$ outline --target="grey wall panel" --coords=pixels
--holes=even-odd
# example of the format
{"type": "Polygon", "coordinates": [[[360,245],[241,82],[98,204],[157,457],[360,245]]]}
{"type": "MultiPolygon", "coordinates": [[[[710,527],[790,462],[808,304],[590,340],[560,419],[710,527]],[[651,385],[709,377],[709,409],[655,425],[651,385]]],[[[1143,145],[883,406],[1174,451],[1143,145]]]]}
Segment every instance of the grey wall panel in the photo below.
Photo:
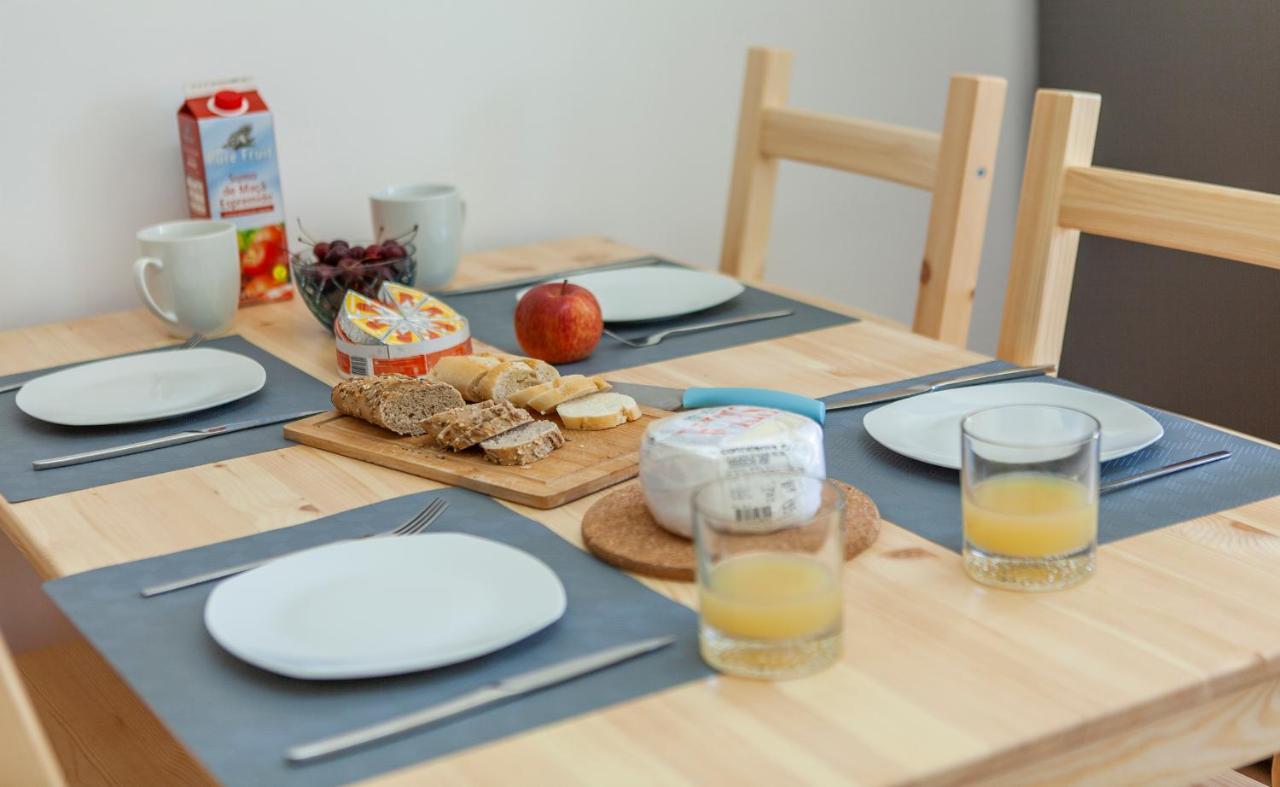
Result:
{"type": "MultiPolygon", "coordinates": [[[[1041,0],[1039,17],[1040,85],[1098,92],[1103,97],[1095,164],[1280,193],[1280,3],[1269,0],[1041,0]]],[[[1149,403],[1280,441],[1280,271],[1086,235],[1081,242],[1062,363],[1065,376],[1149,403]]]]}

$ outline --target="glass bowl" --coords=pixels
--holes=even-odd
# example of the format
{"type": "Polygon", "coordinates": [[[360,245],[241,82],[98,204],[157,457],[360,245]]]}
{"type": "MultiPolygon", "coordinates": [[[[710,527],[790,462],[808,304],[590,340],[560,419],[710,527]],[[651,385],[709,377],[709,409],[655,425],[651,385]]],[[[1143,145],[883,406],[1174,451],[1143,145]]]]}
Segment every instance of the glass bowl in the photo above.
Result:
{"type": "Polygon", "coordinates": [[[405,243],[406,257],[363,261],[352,266],[342,267],[320,263],[310,251],[290,256],[290,263],[293,282],[309,310],[331,332],[347,290],[354,290],[365,296],[376,299],[381,285],[385,280],[412,287],[416,269],[415,246],[405,243]]]}

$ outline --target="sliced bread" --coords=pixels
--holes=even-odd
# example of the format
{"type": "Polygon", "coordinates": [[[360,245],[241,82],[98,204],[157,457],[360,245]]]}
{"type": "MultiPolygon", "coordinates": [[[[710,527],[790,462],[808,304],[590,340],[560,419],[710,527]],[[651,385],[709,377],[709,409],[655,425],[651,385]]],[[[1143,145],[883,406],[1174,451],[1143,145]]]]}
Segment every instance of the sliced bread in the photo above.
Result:
{"type": "Polygon", "coordinates": [[[502,363],[502,359],[490,354],[447,356],[438,360],[430,373],[430,379],[451,385],[457,389],[468,402],[479,402],[487,398],[479,395],[476,386],[487,373],[502,363]]]}
{"type": "Polygon", "coordinates": [[[455,451],[460,451],[502,434],[523,424],[527,424],[533,420],[527,411],[503,401],[493,403],[493,407],[485,410],[483,420],[466,430],[456,428],[448,429],[437,438],[438,442],[455,451]]]}
{"type": "Polygon", "coordinates": [[[447,430],[459,429],[464,431],[480,423],[487,415],[486,410],[492,406],[493,402],[480,402],[466,405],[434,415],[421,424],[422,432],[421,444],[435,444],[439,442],[442,434],[447,430]]]}
{"type": "Polygon", "coordinates": [[[346,380],[336,385],[331,394],[331,400],[337,410],[402,435],[418,435],[423,433],[422,423],[435,415],[462,406],[464,402],[459,392],[450,385],[425,381],[401,375],[388,375],[379,377],[346,380]]]}
{"type": "Polygon", "coordinates": [[[549,388],[532,396],[524,406],[528,407],[542,414],[546,414],[562,403],[599,391],[607,390],[610,386],[602,377],[586,377],[582,375],[570,375],[559,379],[551,383],[549,388]]]}
{"type": "Polygon", "coordinates": [[[631,396],[613,392],[598,392],[564,402],[557,406],[556,411],[566,429],[579,430],[598,430],[609,429],[640,418],[642,414],[638,404],[631,396]]]}
{"type": "Polygon", "coordinates": [[[475,394],[485,399],[506,400],[510,395],[538,384],[542,381],[534,367],[520,360],[504,361],[488,371],[474,384],[475,394]]]}
{"type": "Polygon", "coordinates": [[[558,427],[551,421],[538,420],[523,424],[501,434],[481,442],[486,460],[501,465],[528,465],[543,458],[564,444],[565,440],[558,427]]]}

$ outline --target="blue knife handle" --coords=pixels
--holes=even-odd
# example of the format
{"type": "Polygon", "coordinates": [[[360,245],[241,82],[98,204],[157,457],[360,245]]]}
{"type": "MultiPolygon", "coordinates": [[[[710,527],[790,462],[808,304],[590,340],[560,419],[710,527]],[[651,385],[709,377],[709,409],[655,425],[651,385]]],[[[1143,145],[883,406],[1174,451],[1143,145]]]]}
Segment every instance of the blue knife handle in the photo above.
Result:
{"type": "Polygon", "coordinates": [[[779,409],[795,413],[810,418],[822,426],[825,419],[825,404],[818,400],[791,393],[761,388],[703,387],[686,389],[682,402],[684,409],[691,409],[729,405],[746,405],[779,409]]]}

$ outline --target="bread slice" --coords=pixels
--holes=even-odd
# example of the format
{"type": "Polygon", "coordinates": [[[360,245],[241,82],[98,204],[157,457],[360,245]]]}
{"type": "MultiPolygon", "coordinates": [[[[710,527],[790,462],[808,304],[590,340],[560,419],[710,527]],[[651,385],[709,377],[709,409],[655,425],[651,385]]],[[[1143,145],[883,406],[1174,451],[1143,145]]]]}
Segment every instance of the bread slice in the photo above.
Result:
{"type": "Polygon", "coordinates": [[[543,458],[564,444],[564,436],[553,422],[538,419],[522,425],[480,443],[487,461],[502,465],[528,465],[543,458]]]}
{"type": "Polygon", "coordinates": [[[586,377],[582,375],[571,375],[552,382],[548,389],[534,395],[528,401],[526,406],[542,414],[547,414],[561,403],[599,391],[607,390],[610,386],[602,377],[586,377]]]}
{"type": "Polygon", "coordinates": [[[556,407],[556,411],[566,429],[581,430],[601,430],[617,427],[629,421],[638,420],[642,414],[638,404],[631,396],[613,392],[597,392],[562,403],[556,407]]]}
{"type": "Polygon", "coordinates": [[[502,434],[523,424],[527,424],[533,420],[527,411],[503,401],[493,403],[493,407],[485,410],[483,420],[466,430],[456,428],[450,429],[438,436],[438,442],[456,451],[460,451],[502,434]]]}
{"type": "Polygon", "coordinates": [[[502,360],[493,354],[478,354],[473,355],[447,356],[438,360],[429,375],[430,379],[451,385],[458,390],[468,402],[480,402],[487,398],[479,395],[476,386],[487,372],[502,364],[502,360]]]}
{"type": "Polygon", "coordinates": [[[435,415],[420,424],[422,429],[421,436],[416,443],[424,445],[436,444],[439,440],[441,433],[450,428],[459,427],[464,430],[479,424],[485,418],[485,411],[494,403],[490,402],[483,402],[464,405],[435,415]]]}
{"type": "Polygon", "coordinates": [[[462,406],[464,402],[458,391],[447,384],[429,382],[401,375],[388,375],[380,377],[351,379],[339,383],[331,393],[331,400],[337,410],[402,435],[418,435],[423,433],[422,423],[437,414],[462,406]]]}
{"type": "Polygon", "coordinates": [[[505,400],[512,394],[540,383],[538,372],[530,365],[520,360],[504,361],[486,372],[473,386],[477,395],[485,399],[505,400]]]}
{"type": "Polygon", "coordinates": [[[540,383],[530,387],[512,393],[507,396],[507,400],[516,405],[522,407],[527,407],[529,403],[533,398],[551,390],[560,382],[569,380],[576,377],[580,377],[580,375],[570,375],[570,376],[540,383]]]}

